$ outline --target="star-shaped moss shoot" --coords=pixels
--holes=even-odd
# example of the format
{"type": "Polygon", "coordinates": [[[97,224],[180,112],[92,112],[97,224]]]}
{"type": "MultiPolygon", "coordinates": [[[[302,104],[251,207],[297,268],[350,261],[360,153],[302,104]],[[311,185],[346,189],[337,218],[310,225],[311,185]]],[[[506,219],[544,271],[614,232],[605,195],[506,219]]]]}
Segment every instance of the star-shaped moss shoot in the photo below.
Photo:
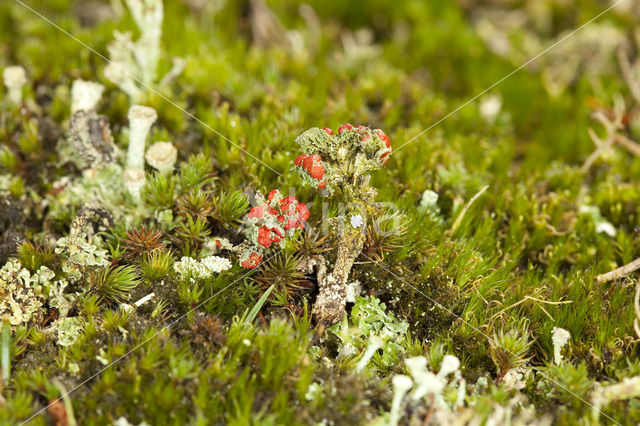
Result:
{"type": "Polygon", "coordinates": [[[338,238],[338,248],[337,259],[332,273],[325,276],[319,284],[320,292],[314,308],[314,314],[322,328],[332,324],[342,319],[345,311],[347,280],[353,264],[363,248],[367,221],[381,211],[381,207],[375,202],[376,190],[369,185],[370,172],[385,166],[392,149],[388,137],[382,130],[348,124],[343,124],[335,135],[331,129],[310,128],[295,139],[304,153],[296,158],[293,169],[299,173],[305,183],[319,190],[323,196],[339,196],[346,205],[346,214],[331,220],[338,238]]]}

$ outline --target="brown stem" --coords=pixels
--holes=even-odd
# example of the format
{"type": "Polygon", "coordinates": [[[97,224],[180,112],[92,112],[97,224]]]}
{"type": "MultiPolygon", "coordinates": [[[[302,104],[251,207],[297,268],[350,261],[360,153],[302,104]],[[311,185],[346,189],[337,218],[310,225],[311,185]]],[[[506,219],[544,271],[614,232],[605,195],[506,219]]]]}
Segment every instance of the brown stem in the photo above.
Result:
{"type": "Polygon", "coordinates": [[[624,277],[637,270],[640,269],[640,257],[631,262],[616,269],[606,273],[596,276],[596,280],[598,283],[602,283],[618,279],[624,277]]]}
{"type": "Polygon", "coordinates": [[[422,425],[423,426],[427,426],[431,417],[433,414],[435,407],[435,396],[432,394],[430,397],[430,406],[428,411],[423,420],[422,425]]]}

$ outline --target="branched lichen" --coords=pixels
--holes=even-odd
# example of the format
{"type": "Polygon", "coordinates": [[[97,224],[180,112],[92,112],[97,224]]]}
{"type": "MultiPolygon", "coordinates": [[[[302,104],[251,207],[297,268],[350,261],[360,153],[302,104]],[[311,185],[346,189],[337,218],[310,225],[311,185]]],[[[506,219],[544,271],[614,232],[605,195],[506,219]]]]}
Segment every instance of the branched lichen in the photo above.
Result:
{"type": "Polygon", "coordinates": [[[357,296],[349,317],[327,329],[329,333],[339,338],[340,342],[340,349],[337,359],[343,361],[351,360],[366,365],[373,356],[372,362],[379,371],[387,371],[396,365],[402,358],[407,349],[406,343],[411,341],[406,339],[409,326],[406,322],[400,321],[391,313],[387,312],[384,304],[374,297],[363,297],[357,296]],[[367,350],[375,343],[375,350],[367,356],[367,350]]]}
{"type": "MultiPolygon", "coordinates": [[[[140,37],[134,41],[130,32],[114,32],[114,39],[107,47],[109,53],[110,61],[104,71],[105,77],[115,84],[128,95],[133,102],[139,101],[150,86],[156,82],[158,66],[161,54],[160,45],[164,12],[162,0],[126,0],[127,5],[140,32],[140,37]]],[[[161,85],[165,86],[181,72],[184,65],[182,61],[176,58],[173,67],[161,81],[161,85]]]]}
{"type": "Polygon", "coordinates": [[[296,158],[294,169],[302,178],[304,183],[316,188],[324,195],[339,194],[347,205],[347,214],[333,219],[334,230],[338,240],[337,258],[332,271],[320,284],[320,292],[314,307],[314,314],[323,328],[343,319],[346,300],[346,286],[349,274],[354,262],[364,247],[366,223],[374,216],[380,213],[380,206],[375,203],[376,190],[369,185],[371,172],[384,166],[392,150],[389,139],[382,130],[348,124],[343,124],[335,135],[331,129],[311,128],[296,138],[304,154],[296,158]]]}
{"type": "Polygon", "coordinates": [[[107,252],[104,248],[99,248],[100,238],[96,236],[90,238],[85,231],[86,218],[81,215],[76,217],[72,223],[68,236],[60,238],[56,244],[55,252],[64,255],[68,261],[63,266],[63,271],[68,274],[69,278],[74,281],[82,278],[82,273],[86,267],[101,266],[107,266],[110,262],[107,256],[107,252]]]}

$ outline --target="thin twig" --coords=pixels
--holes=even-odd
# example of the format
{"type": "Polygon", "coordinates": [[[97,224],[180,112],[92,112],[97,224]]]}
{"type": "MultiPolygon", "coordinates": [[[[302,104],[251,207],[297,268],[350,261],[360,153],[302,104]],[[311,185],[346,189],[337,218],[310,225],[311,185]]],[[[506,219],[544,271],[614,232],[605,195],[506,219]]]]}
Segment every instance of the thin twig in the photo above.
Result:
{"type": "Polygon", "coordinates": [[[638,323],[638,319],[640,318],[640,280],[636,285],[636,292],[634,300],[634,307],[636,315],[636,317],[634,320],[634,328],[636,333],[640,338],[640,327],[638,323]]]}
{"type": "Polygon", "coordinates": [[[620,145],[633,154],[640,157],[640,144],[621,134],[617,133],[614,136],[614,140],[620,145]]]}
{"type": "Polygon", "coordinates": [[[433,394],[432,393],[430,400],[430,406],[428,411],[423,420],[422,425],[423,426],[427,426],[431,417],[433,414],[435,407],[435,398],[433,394]]]}
{"type": "Polygon", "coordinates": [[[598,283],[602,283],[622,278],[639,269],[640,269],[640,257],[631,262],[618,268],[606,273],[596,276],[596,280],[598,283]]]}
{"type": "MultiPolygon", "coordinates": [[[[545,304],[556,305],[572,303],[574,301],[560,301],[554,302],[536,298],[531,296],[526,295],[520,300],[502,309],[492,316],[492,319],[500,315],[510,309],[521,304],[527,300],[531,300],[545,304]]],[[[540,307],[549,317],[553,320],[553,316],[552,318],[547,311],[540,307]]]]}
{"type": "Polygon", "coordinates": [[[449,234],[452,235],[456,232],[457,229],[460,225],[464,217],[471,206],[489,187],[489,185],[485,185],[482,189],[469,200],[460,213],[449,231],[449,234]]]}
{"type": "Polygon", "coordinates": [[[618,60],[622,74],[633,96],[639,104],[640,102],[640,86],[638,80],[634,76],[633,68],[637,63],[632,64],[623,48],[622,48],[617,51],[618,60]]]}

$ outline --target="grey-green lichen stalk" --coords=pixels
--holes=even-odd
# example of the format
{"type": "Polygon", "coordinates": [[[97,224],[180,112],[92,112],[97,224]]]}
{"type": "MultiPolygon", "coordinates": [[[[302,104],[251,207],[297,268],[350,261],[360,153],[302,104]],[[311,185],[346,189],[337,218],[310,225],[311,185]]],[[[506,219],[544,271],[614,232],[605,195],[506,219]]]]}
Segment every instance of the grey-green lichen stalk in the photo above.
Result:
{"type": "Polygon", "coordinates": [[[296,141],[301,147],[304,154],[296,158],[294,168],[301,176],[304,182],[317,189],[325,196],[340,195],[346,203],[346,214],[330,219],[338,238],[338,248],[337,257],[332,273],[319,278],[320,292],[313,311],[322,329],[342,319],[345,313],[347,280],[354,262],[363,249],[367,221],[380,212],[381,208],[375,201],[376,190],[369,185],[371,172],[384,166],[392,150],[388,137],[382,130],[348,124],[343,124],[335,135],[331,129],[311,128],[297,137],[296,141]]]}

